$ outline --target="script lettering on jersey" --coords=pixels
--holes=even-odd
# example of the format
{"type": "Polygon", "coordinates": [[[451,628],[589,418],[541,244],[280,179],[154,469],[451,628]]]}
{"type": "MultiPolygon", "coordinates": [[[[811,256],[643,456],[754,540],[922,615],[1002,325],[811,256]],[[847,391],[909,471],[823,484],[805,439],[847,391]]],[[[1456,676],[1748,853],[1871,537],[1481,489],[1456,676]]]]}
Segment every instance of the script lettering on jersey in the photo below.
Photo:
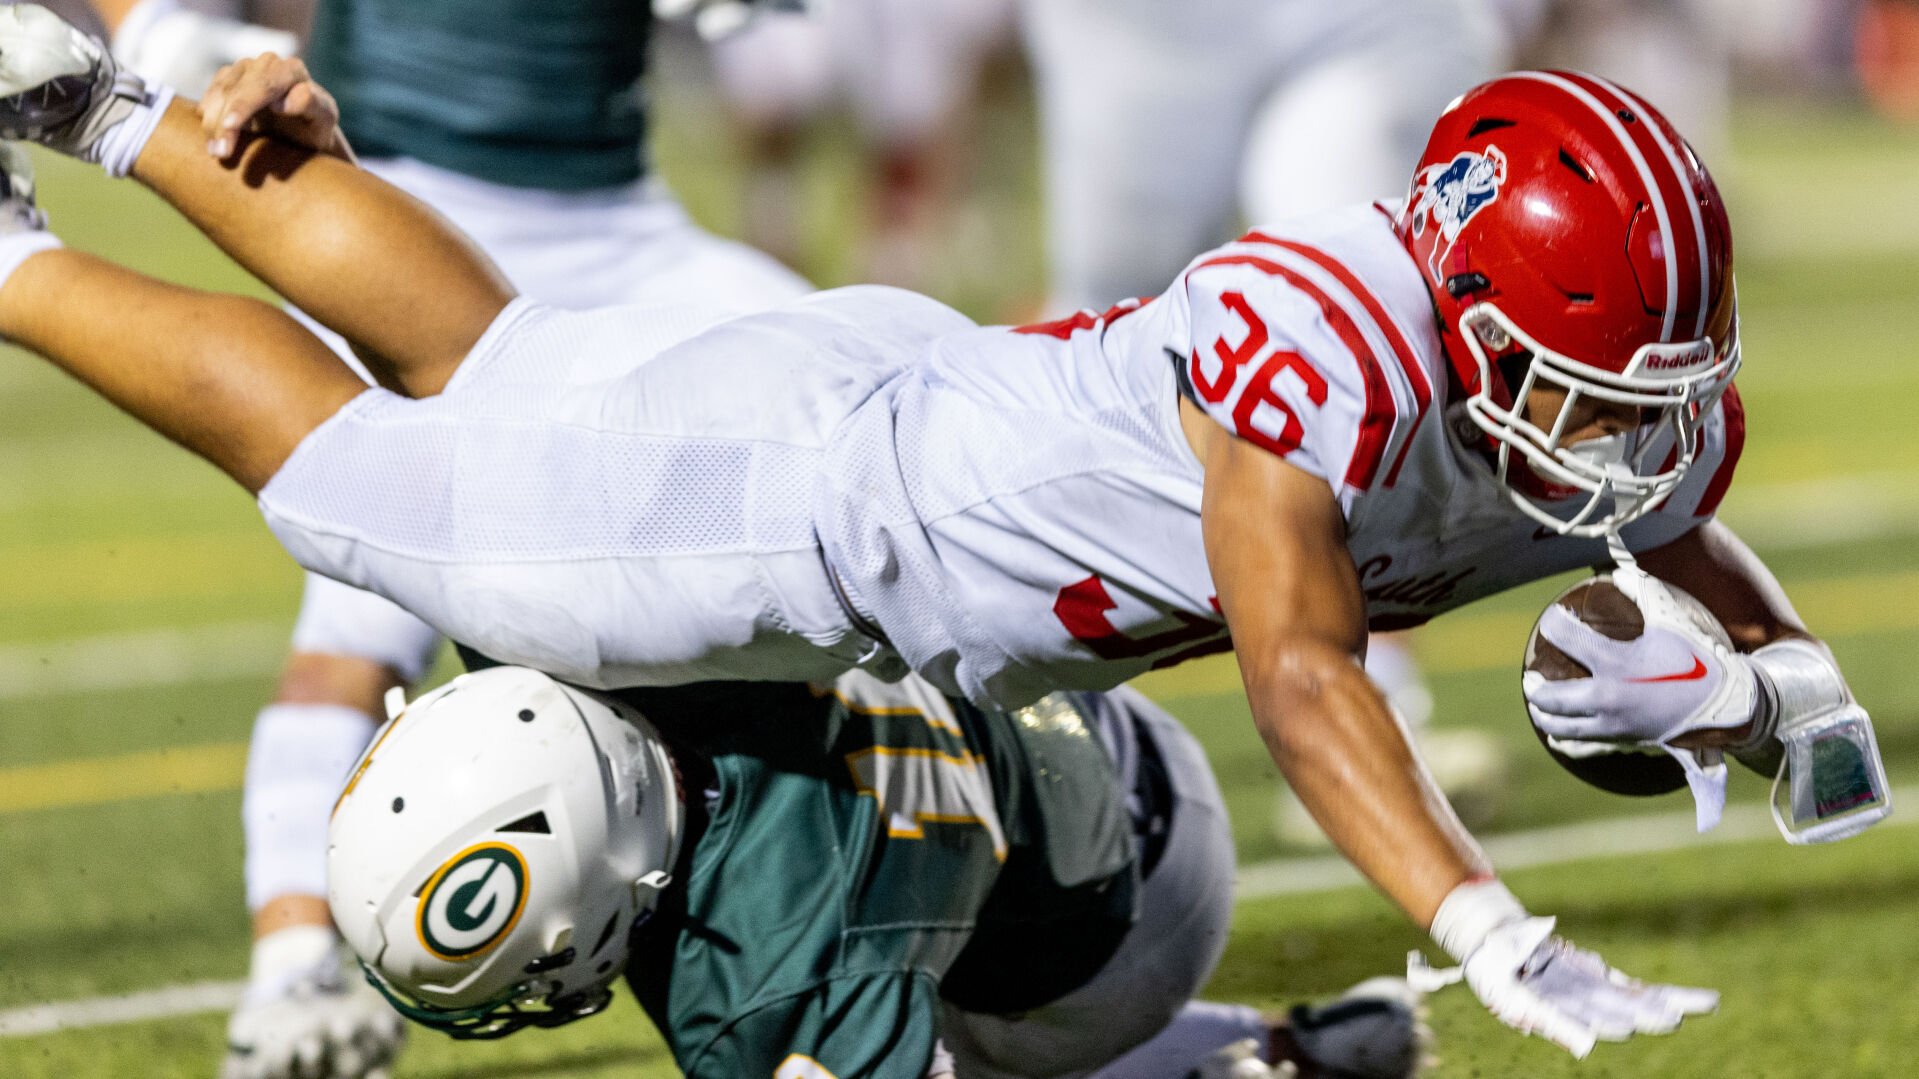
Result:
{"type": "MultiPolygon", "coordinates": [[[[1117,608],[1103,580],[1095,574],[1059,590],[1053,610],[1057,618],[1073,637],[1102,659],[1113,660],[1153,658],[1152,667],[1156,669],[1233,648],[1230,633],[1223,620],[1211,619],[1180,611],[1170,612],[1178,626],[1162,631],[1132,638],[1111,624],[1107,613],[1117,608]]],[[[1217,596],[1210,601],[1217,612],[1217,596]]]]}
{"type": "Polygon", "coordinates": [[[1382,580],[1391,569],[1393,562],[1391,555],[1381,554],[1367,560],[1357,568],[1363,593],[1369,603],[1385,603],[1420,608],[1431,608],[1446,605],[1461,582],[1476,570],[1473,566],[1451,573],[1437,571],[1430,574],[1399,578],[1389,581],[1382,580]]]}
{"type": "Polygon", "coordinates": [[[1237,344],[1230,344],[1222,334],[1211,347],[1219,371],[1209,378],[1204,360],[1197,348],[1190,356],[1188,376],[1196,394],[1208,405],[1223,405],[1237,386],[1241,389],[1231,411],[1234,432],[1243,438],[1282,456],[1298,448],[1304,436],[1303,428],[1290,403],[1281,397],[1274,383],[1286,371],[1296,376],[1312,405],[1324,405],[1329,389],[1326,379],[1299,353],[1275,349],[1261,359],[1271,342],[1268,326],[1238,290],[1221,293],[1219,301],[1243,323],[1245,334],[1237,344]]]}

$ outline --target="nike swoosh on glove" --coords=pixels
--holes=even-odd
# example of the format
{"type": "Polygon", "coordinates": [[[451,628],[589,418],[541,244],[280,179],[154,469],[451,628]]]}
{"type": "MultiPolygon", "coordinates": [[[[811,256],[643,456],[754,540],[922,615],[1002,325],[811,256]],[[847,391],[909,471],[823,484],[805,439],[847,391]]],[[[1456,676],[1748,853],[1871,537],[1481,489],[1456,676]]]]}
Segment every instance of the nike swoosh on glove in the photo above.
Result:
{"type": "Polygon", "coordinates": [[[1535,724],[1550,737],[1564,741],[1652,747],[1694,730],[1739,728],[1752,719],[1758,694],[1757,677],[1748,659],[1703,633],[1650,623],[1638,638],[1628,641],[1614,640],[1593,629],[1557,603],[1540,616],[1539,634],[1592,673],[1590,677],[1551,681],[1538,671],[1526,671],[1522,685],[1535,724]]]}

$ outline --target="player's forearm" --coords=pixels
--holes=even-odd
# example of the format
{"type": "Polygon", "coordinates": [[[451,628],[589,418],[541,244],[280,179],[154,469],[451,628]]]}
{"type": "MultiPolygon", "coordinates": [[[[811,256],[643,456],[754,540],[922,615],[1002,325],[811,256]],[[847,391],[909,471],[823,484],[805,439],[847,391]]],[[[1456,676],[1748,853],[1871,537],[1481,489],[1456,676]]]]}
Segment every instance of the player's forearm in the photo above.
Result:
{"type": "Polygon", "coordinates": [[[1700,601],[1719,620],[1735,646],[1746,653],[1780,640],[1811,636],[1778,581],[1761,559],[1724,524],[1711,520],[1671,543],[1638,556],[1640,564],[1647,572],[1678,587],[1700,601]]]}
{"type": "Polygon", "coordinates": [[[1256,724],[1280,771],[1329,838],[1355,866],[1424,929],[1442,901],[1461,881],[1490,872],[1490,865],[1413,752],[1404,729],[1360,666],[1334,646],[1305,644],[1276,648],[1263,662],[1242,655],[1256,724]]]}

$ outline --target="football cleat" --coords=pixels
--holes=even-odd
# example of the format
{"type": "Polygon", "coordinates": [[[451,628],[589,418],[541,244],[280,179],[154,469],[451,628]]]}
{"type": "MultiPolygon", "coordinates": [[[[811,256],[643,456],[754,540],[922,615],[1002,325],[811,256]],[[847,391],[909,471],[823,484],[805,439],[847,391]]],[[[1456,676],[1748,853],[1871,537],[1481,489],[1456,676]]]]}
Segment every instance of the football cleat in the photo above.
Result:
{"type": "Polygon", "coordinates": [[[1279,1034],[1291,1043],[1283,1057],[1301,1079],[1413,1079],[1427,1065],[1426,1052],[1433,1036],[1425,1023],[1421,994],[1401,978],[1377,977],[1357,984],[1331,1002],[1316,1006],[1300,1005],[1293,1008],[1279,1034]]]}
{"type": "Polygon", "coordinates": [[[87,160],[97,160],[96,150],[103,136],[148,99],[144,82],[136,75],[122,71],[100,43],[46,8],[28,3],[0,7],[0,137],[36,142],[61,153],[87,160]]]}
{"type": "Polygon", "coordinates": [[[1431,1063],[1427,1053],[1433,1035],[1425,1023],[1421,994],[1402,978],[1378,977],[1357,984],[1334,1000],[1321,1005],[1299,1005],[1272,1025],[1268,1046],[1248,1037],[1220,1048],[1203,1059],[1185,1079],[1415,1079],[1431,1063]]]}

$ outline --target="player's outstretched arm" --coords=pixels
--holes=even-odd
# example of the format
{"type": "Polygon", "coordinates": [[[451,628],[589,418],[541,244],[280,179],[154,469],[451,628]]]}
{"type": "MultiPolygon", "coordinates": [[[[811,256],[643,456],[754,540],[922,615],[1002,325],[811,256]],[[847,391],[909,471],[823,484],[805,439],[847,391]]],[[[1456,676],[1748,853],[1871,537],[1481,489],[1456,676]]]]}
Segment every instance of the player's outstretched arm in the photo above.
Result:
{"type": "Polygon", "coordinates": [[[1462,964],[1447,973],[1416,965],[1425,989],[1463,978],[1489,1010],[1510,1026],[1551,1039],[1582,1058],[1598,1041],[1674,1030],[1684,1016],[1715,1008],[1717,993],[1635,982],[1553,935],[1553,919],[1533,917],[1492,875],[1487,859],[1461,825],[1410,747],[1406,734],[1357,661],[1365,639],[1364,604],[1345,543],[1343,518],[1325,483],[1190,413],[1188,427],[1206,469],[1202,519],[1209,565],[1233,637],[1255,722],[1283,775],[1338,849],[1462,964]]]}
{"type": "Polygon", "coordinates": [[[1378,887],[1424,927],[1453,888],[1491,868],[1411,749],[1406,733],[1359,663],[1366,639],[1365,609],[1355,570],[1345,547],[1343,518],[1325,482],[1210,423],[1192,425],[1206,442],[1203,524],[1209,566],[1232,634],[1256,727],[1285,778],[1336,846],[1378,887]]]}

